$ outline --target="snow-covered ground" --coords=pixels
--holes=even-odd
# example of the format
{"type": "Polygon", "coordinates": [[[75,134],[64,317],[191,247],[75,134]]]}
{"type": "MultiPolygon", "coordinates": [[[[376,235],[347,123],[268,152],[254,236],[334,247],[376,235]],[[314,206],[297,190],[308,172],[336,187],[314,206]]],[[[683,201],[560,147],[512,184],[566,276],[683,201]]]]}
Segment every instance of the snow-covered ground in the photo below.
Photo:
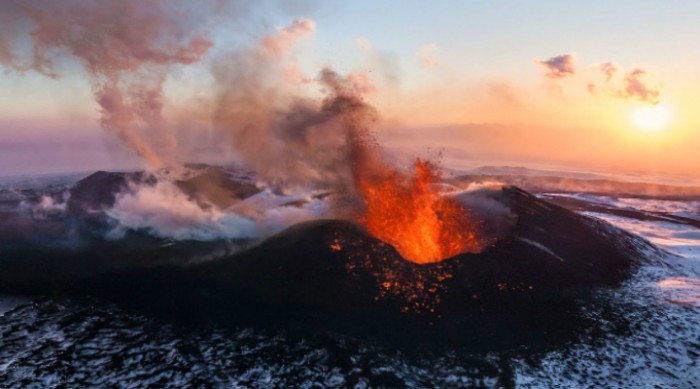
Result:
{"type": "MultiPolygon", "coordinates": [[[[114,305],[97,300],[81,301],[56,298],[28,298],[0,296],[0,387],[53,387],[62,383],[69,386],[163,386],[266,387],[512,387],[524,388],[581,387],[643,388],[651,387],[692,388],[700,384],[700,211],[698,202],[580,194],[547,193],[540,196],[580,213],[603,220],[648,240],[664,250],[665,254],[654,253],[654,258],[640,267],[630,279],[621,285],[601,289],[593,300],[582,305],[583,327],[565,343],[540,349],[526,345],[520,348],[482,353],[467,350],[457,345],[421,352],[347,334],[333,332],[309,336],[252,327],[213,327],[185,329],[126,312],[114,305]]],[[[4,191],[9,202],[25,194],[14,184],[4,191]]]]}
{"type": "Polygon", "coordinates": [[[19,305],[30,301],[30,299],[18,296],[4,296],[0,295],[0,317],[6,312],[19,305]]]}
{"type": "Polygon", "coordinates": [[[544,197],[567,197],[608,208],[613,212],[617,209],[636,212],[639,217],[627,217],[601,211],[582,211],[583,214],[603,220],[646,239],[667,251],[670,255],[665,258],[663,264],[671,269],[676,274],[657,281],[656,286],[660,291],[665,301],[675,304],[700,307],[700,230],[698,223],[684,222],[684,218],[700,222],[700,202],[650,199],[582,194],[557,194],[549,193],[544,197]],[[645,216],[653,216],[655,220],[648,220],[645,216]]]}

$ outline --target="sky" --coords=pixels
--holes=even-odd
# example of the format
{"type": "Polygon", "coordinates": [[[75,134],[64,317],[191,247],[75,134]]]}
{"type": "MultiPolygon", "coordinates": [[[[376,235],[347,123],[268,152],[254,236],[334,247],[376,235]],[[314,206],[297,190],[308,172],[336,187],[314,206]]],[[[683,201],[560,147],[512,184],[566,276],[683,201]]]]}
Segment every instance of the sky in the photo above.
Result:
{"type": "MultiPolygon", "coordinates": [[[[211,70],[221,64],[221,58],[256,44],[264,45],[269,35],[289,44],[282,47],[286,73],[292,68],[301,81],[286,89],[312,95],[321,93],[313,80],[323,66],[362,81],[363,98],[377,108],[379,119],[374,130],[388,151],[407,158],[441,150],[445,166],[465,169],[482,165],[514,165],[541,168],[700,178],[696,154],[700,147],[700,116],[694,104],[700,91],[699,58],[696,48],[700,46],[700,3],[693,1],[597,1],[575,2],[535,1],[354,1],[243,3],[216,14],[180,7],[193,15],[186,26],[205,31],[212,45],[198,58],[174,59],[164,72],[164,131],[174,132],[181,143],[195,143],[200,136],[192,128],[204,128],[207,114],[201,107],[215,95],[216,81],[211,70]]],[[[57,41],[51,51],[54,74],[7,65],[0,74],[0,175],[144,167],[144,158],[125,145],[122,124],[106,123],[96,90],[111,73],[93,66],[57,41]]],[[[0,27],[15,56],[26,61],[31,55],[33,21],[29,18],[13,31],[0,27]]],[[[187,157],[209,160],[213,149],[198,145],[187,157]]],[[[8,6],[0,6],[0,17],[15,18],[18,10],[7,0],[8,6]]],[[[187,35],[187,31],[164,29],[167,33],[187,35]]],[[[237,67],[238,56],[226,66],[237,67]]],[[[37,0],[37,8],[51,4],[37,0]]]]}

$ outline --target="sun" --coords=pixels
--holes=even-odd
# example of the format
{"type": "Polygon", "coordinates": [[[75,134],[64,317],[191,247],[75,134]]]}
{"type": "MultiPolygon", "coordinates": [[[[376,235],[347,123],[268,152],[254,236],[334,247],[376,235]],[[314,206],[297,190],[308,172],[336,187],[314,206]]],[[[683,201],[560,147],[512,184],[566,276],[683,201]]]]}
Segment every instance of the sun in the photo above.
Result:
{"type": "Polygon", "coordinates": [[[630,114],[630,119],[631,123],[637,130],[647,132],[657,132],[662,131],[668,128],[674,118],[674,112],[667,106],[662,104],[658,104],[653,106],[641,106],[633,109],[630,114]]]}

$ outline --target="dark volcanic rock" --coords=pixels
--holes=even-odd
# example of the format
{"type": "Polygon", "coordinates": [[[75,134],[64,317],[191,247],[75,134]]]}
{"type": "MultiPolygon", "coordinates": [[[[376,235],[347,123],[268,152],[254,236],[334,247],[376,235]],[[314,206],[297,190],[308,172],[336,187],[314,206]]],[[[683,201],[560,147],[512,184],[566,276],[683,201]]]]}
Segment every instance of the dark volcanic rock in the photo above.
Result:
{"type": "Polygon", "coordinates": [[[177,182],[178,187],[186,194],[197,201],[201,204],[212,204],[220,208],[226,208],[241,200],[260,192],[260,189],[256,187],[253,183],[232,179],[226,171],[220,168],[203,166],[197,174],[177,182]]]}
{"type": "MultiPolygon", "coordinates": [[[[139,172],[112,172],[98,171],[81,180],[70,189],[70,195],[68,207],[71,212],[77,214],[93,213],[107,209],[115,205],[118,194],[127,192],[129,183],[154,185],[158,180],[156,175],[139,172]]],[[[213,205],[221,208],[225,208],[242,199],[252,196],[261,191],[253,183],[234,179],[222,168],[204,165],[193,167],[187,176],[175,182],[178,187],[185,194],[202,204],[213,205]]]]}
{"type": "Polygon", "coordinates": [[[78,182],[75,186],[70,189],[69,210],[76,213],[80,213],[98,210],[102,210],[113,206],[116,200],[116,195],[126,189],[127,185],[130,180],[139,181],[144,177],[143,173],[129,173],[98,171],[86,177],[78,182]]]}
{"type": "MultiPolygon", "coordinates": [[[[491,199],[508,208],[513,216],[508,232],[478,254],[464,254],[431,265],[420,265],[404,260],[393,247],[368,235],[360,226],[348,221],[326,220],[298,224],[248,249],[231,254],[237,248],[229,242],[196,243],[183,241],[175,244],[136,236],[119,242],[98,240],[57,250],[51,248],[28,255],[15,248],[0,260],[0,283],[5,291],[44,292],[51,291],[108,296],[146,307],[185,312],[194,307],[225,313],[242,304],[287,312],[302,311],[346,315],[368,314],[391,317],[421,316],[438,317],[463,316],[495,309],[517,310],[523,307],[567,301],[586,295],[597,286],[614,284],[626,278],[654,247],[649,243],[601,221],[583,216],[537,198],[515,187],[507,187],[489,194],[491,199]]],[[[83,192],[78,199],[108,201],[113,190],[124,183],[123,176],[97,175],[113,189],[100,192],[83,192]]],[[[486,225],[486,229],[495,230],[499,228],[486,225]]]]}
{"type": "Polygon", "coordinates": [[[201,265],[197,270],[204,284],[211,285],[221,294],[241,296],[259,302],[335,311],[356,311],[367,310],[385,313],[432,313],[438,315],[461,313],[496,305],[500,306],[545,301],[558,301],[584,295],[596,286],[614,284],[626,278],[635,265],[653,249],[651,244],[600,221],[585,217],[548,203],[514,187],[507,187],[496,196],[516,214],[517,220],[509,234],[478,254],[464,254],[435,264],[421,265],[406,261],[390,246],[366,234],[360,227],[349,222],[333,220],[310,222],[296,226],[267,240],[258,246],[233,257],[201,265]]]}

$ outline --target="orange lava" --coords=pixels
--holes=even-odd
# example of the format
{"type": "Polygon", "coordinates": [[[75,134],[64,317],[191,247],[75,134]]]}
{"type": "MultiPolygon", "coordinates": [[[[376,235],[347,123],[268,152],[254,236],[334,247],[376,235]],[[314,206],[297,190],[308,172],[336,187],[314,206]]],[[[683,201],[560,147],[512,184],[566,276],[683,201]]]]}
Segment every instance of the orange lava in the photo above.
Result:
{"type": "Polygon", "coordinates": [[[479,245],[475,233],[475,227],[468,212],[453,199],[441,195],[433,184],[439,182],[441,172],[429,161],[417,159],[414,165],[412,175],[405,175],[395,171],[371,178],[361,176],[357,180],[358,190],[364,201],[364,213],[359,220],[373,236],[392,245],[406,259],[416,263],[433,263],[462,253],[476,251],[479,245]]]}

